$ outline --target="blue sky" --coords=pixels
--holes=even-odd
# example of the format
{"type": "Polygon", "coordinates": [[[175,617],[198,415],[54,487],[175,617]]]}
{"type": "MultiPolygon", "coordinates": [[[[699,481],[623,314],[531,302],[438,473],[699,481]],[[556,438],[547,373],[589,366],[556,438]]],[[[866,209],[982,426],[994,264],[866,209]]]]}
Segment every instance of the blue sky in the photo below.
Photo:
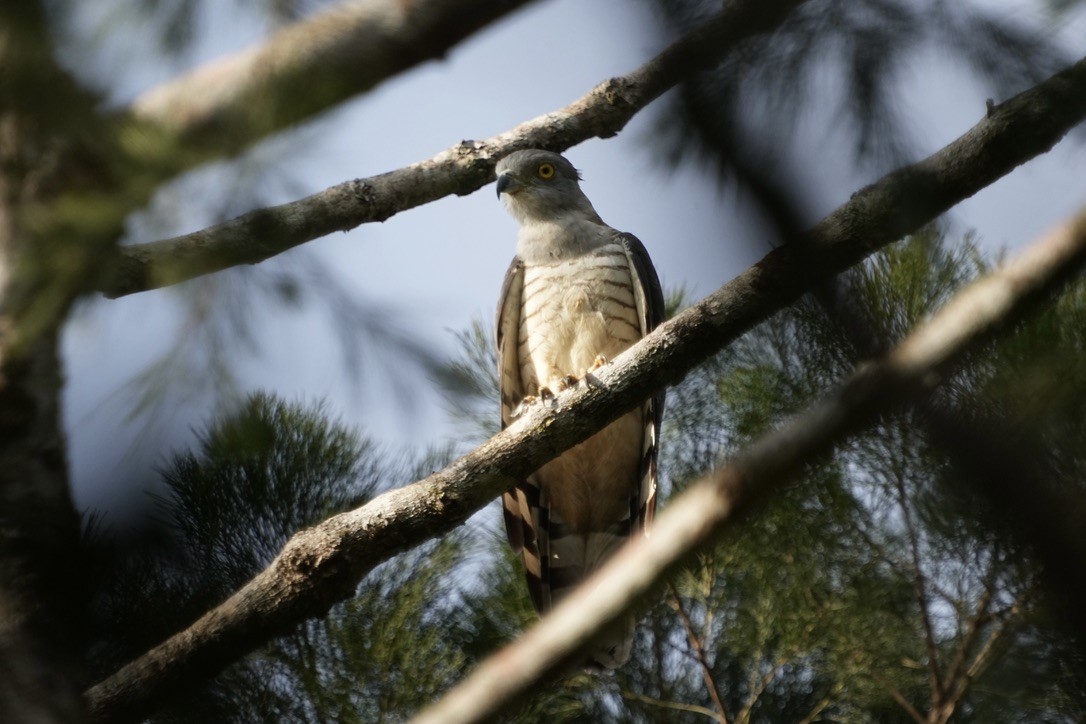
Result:
{"type": "MultiPolygon", "coordinates": [[[[132,219],[130,242],[192,231],[214,221],[218,212],[244,212],[248,196],[264,204],[287,201],[351,178],[368,176],[428,157],[464,139],[489,137],[539,114],[563,107],[609,76],[630,72],[663,48],[647,4],[616,0],[548,0],[517,13],[457,48],[442,62],[430,63],[296,130],[264,142],[247,154],[242,175],[222,164],[190,173],[160,193],[148,211],[132,219]]],[[[141,491],[155,481],[149,468],[186,443],[211,410],[209,396],[171,396],[158,414],[125,420],[127,382],[174,345],[191,316],[192,288],[155,291],[116,301],[92,300],[82,305],[64,335],[68,377],[65,406],[75,493],[80,506],[120,510],[147,500],[141,491]]],[[[446,355],[453,351],[453,333],[477,318],[490,319],[505,268],[514,250],[516,227],[488,186],[469,196],[449,198],[346,233],[321,239],[259,266],[257,273],[292,272],[318,260],[358,299],[387,309],[407,331],[446,355]]],[[[613,139],[587,141],[566,154],[584,173],[584,190],[608,224],[637,234],[649,249],[666,287],[684,286],[694,299],[714,290],[768,251],[767,231],[749,210],[745,199],[695,168],[669,170],[652,150],[658,102],[613,139]]],[[[414,393],[414,404],[405,408],[402,391],[366,361],[361,371],[344,366],[340,334],[318,303],[294,312],[259,301],[243,313],[254,343],[238,345],[233,364],[245,389],[268,389],[292,400],[323,400],[346,421],[393,448],[422,448],[454,436],[456,427],[432,383],[410,369],[392,368],[414,393]]],[[[179,60],[158,60],[136,23],[113,23],[107,37],[95,36],[95,14],[111,5],[88,3],[66,23],[66,59],[85,81],[103,90],[116,105],[182,69],[260,40],[271,28],[236,3],[211,3],[192,50],[179,60]]],[[[975,230],[984,246],[993,251],[1029,241],[1086,203],[1086,143],[1069,140],[951,211],[956,231],[975,230]]],[[[910,124],[917,159],[938,149],[980,120],[991,93],[935,52],[921,54],[899,74],[901,112],[910,124]]],[[[800,160],[787,170],[809,193],[809,221],[819,218],[889,169],[856,169],[829,103],[811,109],[793,143],[800,160]]],[[[223,307],[239,277],[223,274],[200,287],[196,298],[223,307]]],[[[1035,2],[992,3],[1030,23],[1035,2]]],[[[1073,39],[1086,37],[1086,19],[1081,17],[1062,34],[1075,55],[1073,39]]]]}

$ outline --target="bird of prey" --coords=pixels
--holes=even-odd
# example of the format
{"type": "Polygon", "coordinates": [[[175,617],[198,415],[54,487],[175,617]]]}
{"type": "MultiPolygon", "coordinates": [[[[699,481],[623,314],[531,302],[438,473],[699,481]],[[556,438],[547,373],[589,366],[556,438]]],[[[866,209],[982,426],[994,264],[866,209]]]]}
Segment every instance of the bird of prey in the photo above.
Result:
{"type": "MultiPolygon", "coordinates": [[[[642,243],[634,236],[606,226],[580,188],[578,171],[560,154],[542,150],[522,150],[504,157],[496,166],[497,192],[520,225],[516,254],[506,274],[498,306],[496,325],[502,427],[509,425],[525,403],[560,392],[629,347],[663,321],[664,303],[658,276],[642,243]]],[[[530,595],[538,613],[545,613],[609,557],[628,537],[646,533],[654,512],[657,477],[657,449],[664,398],[661,392],[585,441],[552,460],[503,496],[505,526],[510,544],[522,556],[530,595]]],[[[631,616],[606,634],[587,665],[617,668],[629,658],[635,622],[631,616]]]]}

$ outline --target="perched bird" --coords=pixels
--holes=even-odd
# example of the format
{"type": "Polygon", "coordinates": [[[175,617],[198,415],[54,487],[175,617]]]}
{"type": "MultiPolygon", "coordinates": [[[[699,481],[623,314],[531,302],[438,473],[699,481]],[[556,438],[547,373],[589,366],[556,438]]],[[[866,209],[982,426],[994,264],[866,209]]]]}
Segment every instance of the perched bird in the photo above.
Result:
{"type": "MultiPolygon", "coordinates": [[[[643,244],[634,236],[606,226],[580,188],[578,171],[560,154],[542,150],[522,150],[506,156],[496,165],[497,193],[520,225],[516,254],[506,274],[499,301],[496,324],[502,427],[509,425],[525,403],[564,389],[641,339],[664,319],[664,302],[658,277],[643,244]]],[[[522,555],[529,590],[536,610],[543,615],[610,556],[628,537],[646,532],[654,512],[657,477],[657,449],[664,396],[661,392],[584,442],[552,460],[503,496],[505,526],[511,547],[522,555]]],[[[631,617],[607,633],[589,663],[615,669],[629,658],[635,622],[631,617]]]]}

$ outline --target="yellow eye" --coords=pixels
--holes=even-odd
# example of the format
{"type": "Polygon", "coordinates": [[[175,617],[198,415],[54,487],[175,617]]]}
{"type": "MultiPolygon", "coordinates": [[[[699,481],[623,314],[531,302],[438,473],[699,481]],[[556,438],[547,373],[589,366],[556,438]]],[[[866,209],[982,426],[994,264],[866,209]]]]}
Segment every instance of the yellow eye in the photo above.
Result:
{"type": "Polygon", "coordinates": [[[548,180],[552,178],[555,174],[555,168],[553,164],[549,163],[541,163],[537,169],[537,174],[541,179],[548,180]]]}

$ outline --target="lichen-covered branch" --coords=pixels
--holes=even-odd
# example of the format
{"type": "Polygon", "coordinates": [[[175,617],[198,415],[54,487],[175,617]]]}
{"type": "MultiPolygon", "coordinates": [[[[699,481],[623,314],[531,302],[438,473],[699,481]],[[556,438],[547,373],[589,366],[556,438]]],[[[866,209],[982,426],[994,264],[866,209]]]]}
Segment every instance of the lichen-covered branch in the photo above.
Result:
{"type": "Polygon", "coordinates": [[[562,150],[590,138],[615,136],[637,112],[692,73],[712,65],[742,40],[777,25],[800,0],[744,1],[727,4],[725,11],[627,76],[609,79],[566,107],[528,121],[500,135],[481,141],[463,141],[427,160],[372,177],[344,182],[294,202],[256,210],[233,219],[184,236],[120,248],[115,272],[103,280],[101,291],[112,298],[169,285],[240,264],[254,264],[332,232],[349,230],[364,223],[386,220],[395,214],[452,194],[467,195],[493,180],[494,165],[503,156],[516,149],[534,147],[562,150]]]}
{"type": "MultiPolygon", "coordinates": [[[[859,192],[800,239],[779,248],[713,294],[670,320],[598,373],[599,385],[564,392],[553,407],[536,407],[521,420],[442,471],[412,485],[385,494],[363,507],[334,517],[296,535],[269,567],[218,608],[86,692],[89,710],[97,721],[131,720],[148,711],[161,693],[214,674],[248,651],[309,618],[320,616],[334,603],[350,596],[363,576],[382,561],[452,529],[529,472],[600,429],[665,385],[678,382],[693,368],[761,320],[880,247],[922,227],[945,210],[1051,146],[1086,115],[1086,60],[999,106],[970,131],[929,158],[895,172],[859,192]]],[[[701,502],[714,505],[719,496],[710,490],[701,502]]]]}
{"type": "Polygon", "coordinates": [[[908,401],[921,399],[931,392],[964,354],[999,330],[1009,326],[1086,264],[1086,209],[1080,215],[1002,267],[966,288],[881,360],[858,369],[848,380],[789,424],[762,437],[722,469],[698,481],[671,502],[657,520],[652,537],[635,539],[522,637],[481,663],[470,676],[414,720],[416,724],[462,724],[489,720],[530,693],[533,687],[577,661],[591,643],[594,633],[620,619],[695,551],[714,542],[719,534],[780,485],[795,476],[811,458],[827,453],[837,442],[877,420],[878,416],[908,401]]]}

